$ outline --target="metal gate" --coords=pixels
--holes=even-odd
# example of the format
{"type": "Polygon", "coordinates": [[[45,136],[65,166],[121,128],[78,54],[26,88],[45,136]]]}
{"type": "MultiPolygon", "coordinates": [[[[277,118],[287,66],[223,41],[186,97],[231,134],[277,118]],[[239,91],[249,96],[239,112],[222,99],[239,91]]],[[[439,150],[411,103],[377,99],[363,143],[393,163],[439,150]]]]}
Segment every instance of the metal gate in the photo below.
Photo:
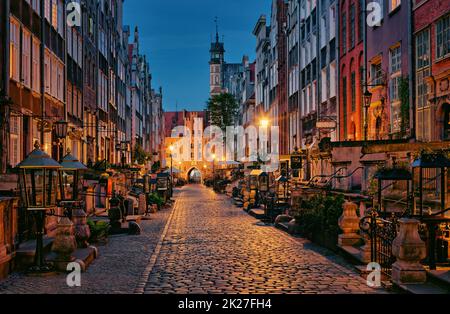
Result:
{"type": "Polygon", "coordinates": [[[384,275],[391,278],[392,274],[392,266],[396,259],[392,252],[392,248],[393,242],[397,236],[399,228],[398,219],[394,216],[387,219],[380,218],[377,212],[373,212],[368,216],[364,217],[361,221],[360,228],[369,240],[371,249],[371,261],[377,263],[381,266],[381,270],[384,275]]]}

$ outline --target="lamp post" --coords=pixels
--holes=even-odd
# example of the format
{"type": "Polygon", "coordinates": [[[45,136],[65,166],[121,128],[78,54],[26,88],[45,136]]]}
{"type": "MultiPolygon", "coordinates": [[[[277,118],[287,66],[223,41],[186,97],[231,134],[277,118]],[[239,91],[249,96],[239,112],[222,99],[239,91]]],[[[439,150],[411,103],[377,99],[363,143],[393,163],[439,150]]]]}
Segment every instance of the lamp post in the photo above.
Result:
{"type": "MultiPolygon", "coordinates": [[[[87,223],[87,216],[84,207],[84,203],[80,201],[79,192],[81,173],[87,170],[88,168],[72,155],[70,149],[67,149],[67,154],[62,159],[60,163],[62,167],[60,170],[61,204],[65,209],[65,215],[73,221],[75,233],[75,237],[79,247],[84,248],[88,248],[88,242],[87,242],[91,235],[90,229],[87,223]]],[[[65,243],[60,243],[63,248],[65,243]]]]}
{"type": "Polygon", "coordinates": [[[170,189],[170,195],[172,198],[173,194],[173,187],[172,189],[173,181],[173,155],[174,147],[172,144],[169,148],[170,152],[171,165],[170,166],[170,178],[171,182],[170,189]]]}
{"type": "Polygon", "coordinates": [[[79,197],[79,187],[80,173],[87,170],[87,167],[83,164],[75,157],[71,153],[70,149],[67,149],[67,154],[62,159],[60,165],[63,167],[59,170],[62,172],[61,179],[61,186],[63,187],[61,196],[63,201],[77,201],[79,197]],[[66,193],[66,188],[69,181],[72,181],[72,190],[68,193],[66,193]]]}
{"type": "Polygon", "coordinates": [[[212,155],[213,161],[212,160],[213,166],[213,189],[215,189],[215,178],[216,180],[215,173],[215,164],[216,154],[214,154],[212,155]]]}
{"type": "Polygon", "coordinates": [[[366,89],[363,96],[365,113],[364,132],[364,140],[367,141],[368,139],[368,116],[368,112],[371,105],[372,95],[372,93],[366,88],[366,89]]]}
{"type": "Polygon", "coordinates": [[[36,228],[36,249],[34,262],[34,266],[30,268],[31,272],[41,273],[51,271],[51,266],[45,264],[43,252],[43,242],[45,218],[47,209],[53,209],[57,207],[57,190],[59,170],[63,167],[48,155],[40,149],[40,145],[36,141],[35,148],[17,167],[19,170],[19,185],[21,192],[22,204],[28,211],[32,212],[35,218],[36,228]]]}
{"type": "MultiPolygon", "coordinates": [[[[266,149],[268,154],[268,129],[270,122],[268,119],[264,118],[260,120],[260,128],[262,128],[267,136],[266,141],[266,149]]],[[[261,151],[264,152],[265,152],[265,150],[261,151]]],[[[259,137],[258,135],[258,139],[259,141],[259,137]]]]}
{"type": "Polygon", "coordinates": [[[68,131],[68,124],[69,123],[64,120],[60,120],[54,123],[54,125],[55,135],[57,139],[57,160],[60,161],[61,157],[61,142],[67,137],[68,131]]]}

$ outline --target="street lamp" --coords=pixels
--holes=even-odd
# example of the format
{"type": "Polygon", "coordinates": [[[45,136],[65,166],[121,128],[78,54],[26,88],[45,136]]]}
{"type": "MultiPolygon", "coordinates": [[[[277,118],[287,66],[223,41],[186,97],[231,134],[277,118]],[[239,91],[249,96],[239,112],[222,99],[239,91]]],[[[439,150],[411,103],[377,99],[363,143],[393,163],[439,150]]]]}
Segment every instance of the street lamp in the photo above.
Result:
{"type": "Polygon", "coordinates": [[[217,154],[212,154],[212,156],[213,162],[212,160],[213,166],[213,189],[215,189],[215,161],[217,156],[215,155],[217,154]]]}
{"type": "Polygon", "coordinates": [[[366,87],[366,89],[363,95],[364,104],[365,114],[364,133],[364,138],[366,142],[368,139],[368,111],[371,105],[372,95],[372,94],[366,87]]]}
{"type": "Polygon", "coordinates": [[[63,140],[67,137],[68,131],[68,122],[67,122],[64,120],[60,120],[54,123],[54,125],[55,135],[57,139],[57,159],[59,162],[61,154],[61,150],[60,148],[62,140],[63,140]]]}
{"type": "Polygon", "coordinates": [[[36,226],[36,248],[34,266],[29,270],[32,272],[49,272],[52,268],[44,263],[43,244],[44,226],[46,211],[57,207],[57,191],[59,170],[63,167],[48,155],[40,149],[40,145],[36,141],[35,148],[17,167],[19,170],[19,185],[21,192],[22,201],[24,208],[34,214],[36,226]]]}
{"type": "Polygon", "coordinates": [[[173,186],[172,188],[173,180],[173,155],[174,147],[172,144],[169,148],[170,152],[171,163],[170,170],[170,179],[171,181],[170,192],[171,198],[173,195],[173,186]]]}
{"type": "Polygon", "coordinates": [[[79,194],[79,187],[80,173],[87,170],[87,167],[83,164],[75,157],[71,153],[70,149],[67,149],[67,153],[65,157],[61,161],[60,165],[62,166],[60,179],[62,188],[61,191],[61,199],[65,202],[73,202],[78,200],[79,194]],[[69,187],[72,186],[72,189],[66,189],[66,187],[69,187]]]}

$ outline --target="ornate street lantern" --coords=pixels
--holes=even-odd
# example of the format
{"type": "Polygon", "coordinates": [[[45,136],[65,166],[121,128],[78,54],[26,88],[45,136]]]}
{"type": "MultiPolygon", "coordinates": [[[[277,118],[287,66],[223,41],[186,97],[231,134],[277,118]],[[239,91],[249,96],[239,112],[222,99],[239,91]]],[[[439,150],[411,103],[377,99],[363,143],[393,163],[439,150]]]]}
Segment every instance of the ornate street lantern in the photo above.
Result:
{"type": "Polygon", "coordinates": [[[259,177],[259,191],[265,193],[269,191],[269,175],[267,172],[263,172],[259,177]]]}
{"type": "Polygon", "coordinates": [[[40,149],[40,145],[36,141],[35,148],[17,167],[19,170],[19,185],[21,192],[22,204],[26,209],[34,214],[36,223],[36,246],[35,263],[31,270],[33,272],[47,272],[51,270],[51,266],[45,265],[43,251],[43,246],[44,224],[47,209],[56,209],[58,197],[58,176],[61,165],[40,149]]]}
{"type": "Polygon", "coordinates": [[[285,176],[280,176],[280,177],[276,179],[277,188],[277,192],[278,198],[284,199],[283,200],[283,201],[287,201],[288,197],[289,185],[288,187],[289,181],[285,176]]]}
{"type": "Polygon", "coordinates": [[[372,93],[367,89],[366,89],[363,95],[364,105],[364,107],[368,109],[370,107],[372,99],[372,93]]]}
{"type": "Polygon", "coordinates": [[[77,201],[79,196],[80,173],[89,169],[83,164],[75,157],[71,153],[70,149],[67,149],[67,154],[62,160],[60,164],[63,167],[60,169],[61,173],[61,187],[62,185],[61,197],[62,201],[77,201]]]}
{"type": "Polygon", "coordinates": [[[249,176],[249,187],[250,191],[259,189],[258,188],[258,183],[259,177],[262,173],[262,171],[260,170],[252,170],[249,176]]]}
{"type": "Polygon", "coordinates": [[[60,120],[54,123],[55,129],[55,136],[59,139],[61,140],[66,138],[68,133],[68,122],[67,122],[63,120],[60,120]]]}
{"type": "Polygon", "coordinates": [[[157,176],[157,184],[156,182],[157,190],[160,192],[166,192],[169,188],[169,183],[170,177],[169,179],[170,174],[166,173],[159,173],[157,176]]]}

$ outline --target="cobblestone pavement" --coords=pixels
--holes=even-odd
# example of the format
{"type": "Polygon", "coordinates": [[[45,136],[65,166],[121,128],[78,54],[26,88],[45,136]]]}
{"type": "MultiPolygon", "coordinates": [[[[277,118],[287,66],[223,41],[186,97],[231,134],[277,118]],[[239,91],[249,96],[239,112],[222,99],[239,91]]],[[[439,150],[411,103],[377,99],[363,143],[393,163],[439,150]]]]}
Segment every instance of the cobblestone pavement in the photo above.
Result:
{"type": "Polygon", "coordinates": [[[81,274],[81,287],[69,288],[66,284],[66,275],[53,276],[45,278],[29,277],[21,273],[14,273],[6,281],[0,281],[0,294],[37,294],[53,294],[57,293],[66,294],[130,294],[134,292],[136,285],[144,270],[147,264],[149,256],[152,254],[158,242],[171,211],[167,209],[152,215],[152,220],[148,221],[141,221],[142,233],[140,236],[128,236],[126,235],[110,237],[107,245],[98,247],[99,251],[99,257],[91,264],[86,273],[81,274]]]}
{"type": "Polygon", "coordinates": [[[188,186],[182,190],[169,223],[169,227],[160,246],[159,254],[151,259],[141,284],[142,293],[239,293],[243,294],[284,293],[302,293],[307,294],[330,293],[384,293],[384,291],[374,290],[368,287],[363,279],[358,276],[343,259],[302,239],[293,238],[279,230],[261,224],[241,210],[231,205],[231,201],[224,196],[218,195],[201,186],[188,186]]]}
{"type": "Polygon", "coordinates": [[[302,239],[293,238],[272,227],[264,226],[241,210],[231,205],[231,201],[227,198],[201,186],[187,186],[176,194],[177,201],[174,210],[166,210],[153,215],[153,220],[142,222],[143,233],[139,236],[119,236],[110,238],[107,245],[99,248],[99,257],[82,276],[82,286],[78,288],[69,288],[66,284],[66,275],[43,278],[29,277],[20,273],[13,274],[6,281],[0,281],[0,294],[9,293],[60,293],[67,294],[100,293],[104,294],[117,293],[123,294],[136,293],[326,293],[384,293],[384,291],[373,290],[366,286],[364,280],[358,276],[343,259],[302,239]]]}

